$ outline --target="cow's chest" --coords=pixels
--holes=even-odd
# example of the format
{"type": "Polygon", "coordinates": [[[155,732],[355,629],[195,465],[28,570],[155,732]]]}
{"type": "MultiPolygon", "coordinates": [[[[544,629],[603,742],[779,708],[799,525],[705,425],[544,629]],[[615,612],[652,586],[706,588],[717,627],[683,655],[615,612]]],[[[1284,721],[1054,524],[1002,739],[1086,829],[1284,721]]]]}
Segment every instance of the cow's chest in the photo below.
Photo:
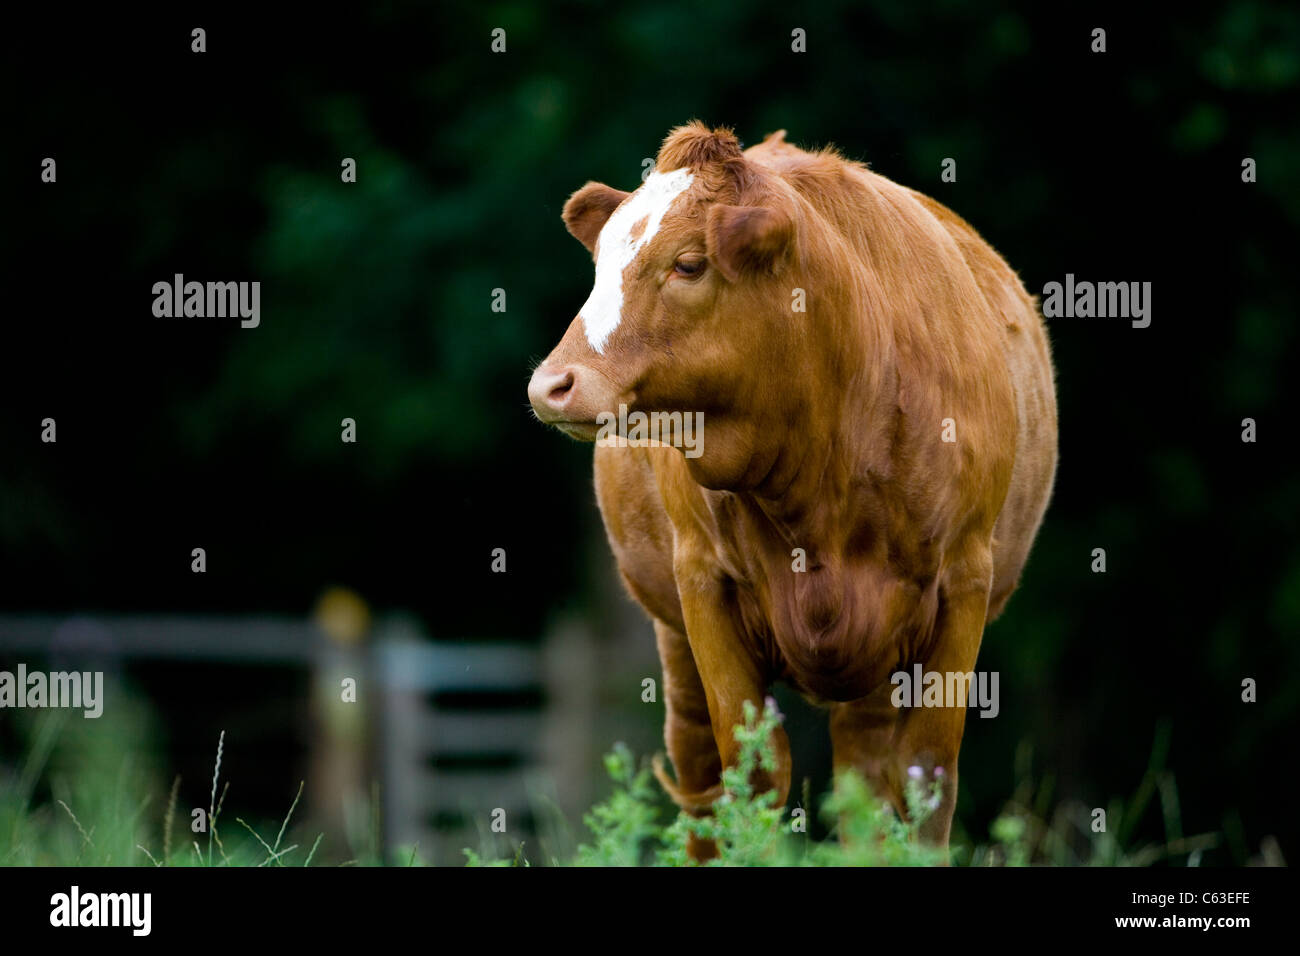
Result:
{"type": "Polygon", "coordinates": [[[903,662],[921,657],[932,635],[938,591],[890,561],[890,543],[867,531],[838,536],[831,540],[794,540],[761,516],[746,512],[741,504],[724,505],[717,530],[718,553],[731,586],[724,593],[744,640],[772,678],[783,678],[811,695],[838,700],[856,699],[876,688],[903,662]]]}

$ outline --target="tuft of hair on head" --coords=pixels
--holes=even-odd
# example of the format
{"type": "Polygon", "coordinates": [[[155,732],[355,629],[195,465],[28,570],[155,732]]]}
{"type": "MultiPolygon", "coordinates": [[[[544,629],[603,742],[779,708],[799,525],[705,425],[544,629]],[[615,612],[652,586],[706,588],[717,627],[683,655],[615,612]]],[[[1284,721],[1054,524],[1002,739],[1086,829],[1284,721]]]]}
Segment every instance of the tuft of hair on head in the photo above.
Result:
{"type": "Polygon", "coordinates": [[[744,190],[751,182],[753,174],[743,155],[741,144],[731,127],[719,127],[712,129],[697,119],[673,129],[664,140],[656,161],[656,170],[664,173],[687,167],[704,177],[713,188],[719,188],[729,180],[738,190],[744,190]]]}

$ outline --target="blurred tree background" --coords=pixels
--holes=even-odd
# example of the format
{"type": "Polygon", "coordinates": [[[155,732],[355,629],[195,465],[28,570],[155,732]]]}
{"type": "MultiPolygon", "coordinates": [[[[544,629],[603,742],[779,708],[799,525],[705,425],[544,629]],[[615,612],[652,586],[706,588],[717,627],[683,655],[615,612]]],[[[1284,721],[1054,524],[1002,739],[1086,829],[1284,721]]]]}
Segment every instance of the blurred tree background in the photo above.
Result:
{"type": "Polygon", "coordinates": [[[1031,3],[657,2],[380,4],[288,17],[170,11],[129,24],[116,12],[13,24],[6,39],[6,304],[0,437],[0,607],[7,611],[306,612],[326,584],[347,583],[376,607],[412,608],[438,639],[537,638],[558,612],[617,602],[590,486],[590,451],[533,422],[523,393],[531,368],[556,342],[591,286],[591,260],[558,219],[565,198],[590,178],[629,190],[669,129],[692,118],[734,127],[747,144],[780,127],[800,146],[832,144],[886,176],[939,198],[980,230],[1035,291],[1064,278],[1153,282],[1153,324],[1061,319],[1049,323],[1060,385],[1061,459],[1056,495],[1019,593],[985,639],[980,667],[1002,673],[1000,718],[968,721],[959,817],[977,838],[1013,787],[1016,747],[1032,742],[1035,772],[1055,778],[1055,794],[1099,807],[1139,779],[1164,721],[1187,832],[1225,831],[1224,862],[1244,859],[1270,833],[1292,850],[1297,829],[1279,799],[1300,697],[1300,501],[1283,402],[1297,357],[1294,263],[1300,211],[1300,8],[1278,2],[1183,3],[1176,23],[1160,12],[1044,9],[1031,3]],[[198,280],[261,280],[262,324],[153,318],[151,285],[177,272],[198,280]],[[207,575],[190,574],[189,549],[202,544],[210,555],[207,575]],[[57,187],[37,181],[43,157],[58,159],[57,187]],[[489,553],[506,547],[511,572],[491,575],[489,553]],[[38,442],[42,418],[58,420],[58,445],[38,442]],[[358,444],[339,443],[341,418],[357,420],[358,444]],[[192,27],[206,28],[208,53],[190,53],[192,27]],[[1240,702],[1245,677],[1259,681],[1259,703],[1240,702]],[[356,158],[358,182],[340,183],[342,158],[356,158]],[[1107,549],[1107,573],[1089,571],[1094,547],[1107,549]],[[1242,183],[1242,158],[1258,161],[1258,183],[1242,183]],[[957,182],[939,181],[943,158],[957,159],[957,182]],[[1107,29],[1106,53],[1089,51],[1094,27],[1107,29]],[[1240,441],[1245,417],[1258,422],[1258,443],[1240,441]],[[807,30],[807,53],[791,52],[792,29],[807,30]],[[507,52],[491,53],[491,30],[506,30],[507,52]],[[495,288],[507,291],[507,311],[490,310],[495,288]]]}

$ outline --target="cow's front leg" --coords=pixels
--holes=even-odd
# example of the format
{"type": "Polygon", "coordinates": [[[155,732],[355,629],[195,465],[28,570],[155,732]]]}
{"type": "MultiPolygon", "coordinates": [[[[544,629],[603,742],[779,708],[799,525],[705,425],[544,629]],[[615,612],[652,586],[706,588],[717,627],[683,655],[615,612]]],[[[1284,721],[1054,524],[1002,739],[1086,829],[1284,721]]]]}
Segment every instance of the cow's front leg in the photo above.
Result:
{"type": "MultiPolygon", "coordinates": [[[[927,816],[919,829],[921,840],[941,848],[947,848],[957,798],[959,753],[964,730],[968,701],[954,701],[952,706],[912,707],[904,713],[898,733],[898,755],[904,766],[920,766],[927,781],[936,779],[935,768],[942,768],[938,806],[927,816]]],[[[966,674],[974,671],[987,613],[992,560],[978,562],[976,572],[964,578],[960,586],[948,588],[941,601],[932,651],[922,665],[925,672],[937,672],[948,686],[950,674],[966,674]],[[977,573],[987,565],[987,573],[977,573]]]]}
{"type": "MultiPolygon", "coordinates": [[[[708,813],[713,803],[722,793],[720,756],[713,736],[706,696],[686,635],[657,618],[654,623],[657,644],[662,666],[665,710],[664,740],[676,773],[676,782],[669,777],[660,761],[656,759],[654,766],[655,774],[666,791],[681,809],[697,817],[708,813]]],[[[699,862],[717,855],[712,842],[698,840],[692,833],[688,842],[689,855],[699,862]]]]}
{"type": "MultiPolygon", "coordinates": [[[[756,649],[747,646],[727,604],[725,582],[718,568],[706,559],[700,560],[679,553],[673,561],[689,643],[704,692],[713,736],[722,766],[733,766],[739,758],[739,746],[733,731],[736,726],[745,724],[744,705],[749,700],[759,711],[763,710],[767,680],[761,669],[756,649]]],[[[752,781],[757,791],[776,790],[778,806],[784,805],[789,793],[791,766],[788,738],[783,728],[777,727],[771,737],[777,763],[772,773],[757,769],[752,781]]]]}
{"type": "Polygon", "coordinates": [[[897,736],[902,722],[902,713],[891,703],[892,685],[884,685],[866,697],[853,701],[832,704],[830,710],[829,727],[833,752],[833,767],[836,774],[853,769],[863,776],[872,794],[877,800],[886,801],[899,813],[905,812],[904,789],[906,767],[899,756],[897,736]]]}

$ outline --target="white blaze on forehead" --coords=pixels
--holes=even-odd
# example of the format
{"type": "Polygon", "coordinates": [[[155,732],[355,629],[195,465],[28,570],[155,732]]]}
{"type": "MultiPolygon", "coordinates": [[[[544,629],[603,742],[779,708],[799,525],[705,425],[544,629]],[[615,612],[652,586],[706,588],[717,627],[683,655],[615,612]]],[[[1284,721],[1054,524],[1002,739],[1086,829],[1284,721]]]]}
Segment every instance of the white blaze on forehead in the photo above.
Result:
{"type": "Polygon", "coordinates": [[[602,353],[605,342],[621,321],[623,301],[623,273],[639,253],[655,236],[665,215],[675,199],[690,186],[694,176],[689,169],[684,168],[668,173],[652,172],[641,186],[625,200],[611,216],[599,234],[594,286],[580,313],[589,343],[598,353],[602,353]],[[633,238],[633,229],[644,219],[645,227],[633,238]]]}

